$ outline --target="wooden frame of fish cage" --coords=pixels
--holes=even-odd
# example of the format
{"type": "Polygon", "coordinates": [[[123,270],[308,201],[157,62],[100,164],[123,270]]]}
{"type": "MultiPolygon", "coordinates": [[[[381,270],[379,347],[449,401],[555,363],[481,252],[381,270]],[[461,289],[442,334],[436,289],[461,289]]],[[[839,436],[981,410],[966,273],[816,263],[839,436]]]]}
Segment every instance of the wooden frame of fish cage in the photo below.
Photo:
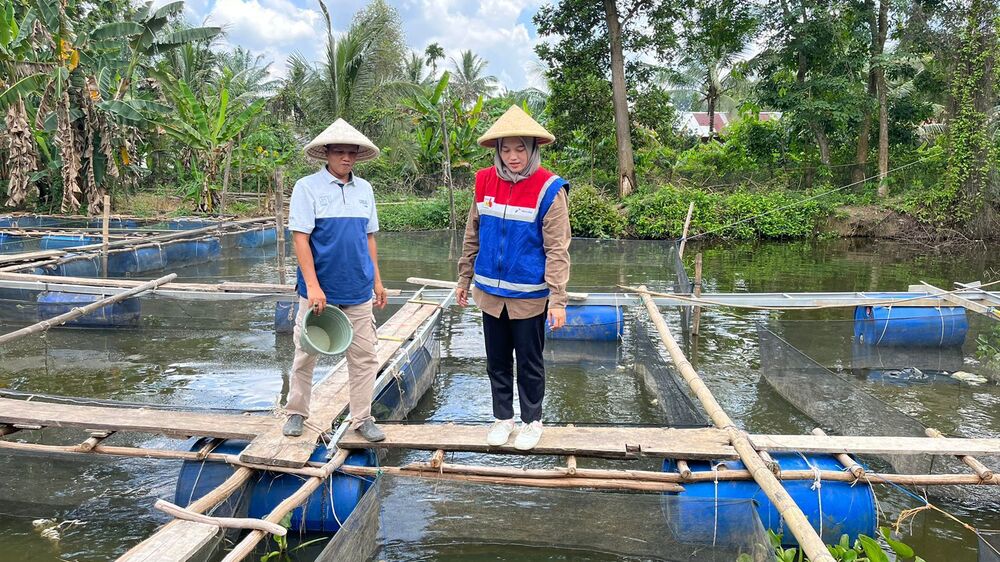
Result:
{"type": "MultiPolygon", "coordinates": [[[[33,454],[108,455],[227,463],[238,467],[232,476],[210,493],[176,514],[200,521],[175,520],[125,554],[121,560],[184,560],[216,534],[220,526],[241,525],[228,520],[209,525],[198,516],[226,499],[258,470],[297,474],[306,478],[300,489],[276,507],[263,521],[275,523],[304,501],[334,471],[366,476],[388,473],[410,476],[541,487],[575,487],[663,492],[681,490],[684,483],[730,480],[755,480],[779,510],[811,560],[831,560],[821,540],[781,485],[780,481],[825,479],[832,481],[931,486],[944,485],[999,485],[1000,478],[974,456],[1000,453],[1000,439],[947,438],[929,430],[927,438],[825,436],[820,431],[808,436],[751,435],[736,427],[680,350],[657,307],[662,304],[709,306],[747,305],[747,296],[705,295],[701,298],[669,294],[657,295],[640,286],[632,295],[575,295],[576,302],[612,301],[616,304],[644,304],[672,361],[716,426],[705,429],[549,427],[533,454],[556,454],[566,457],[566,466],[543,469],[474,466],[444,462],[445,450],[482,451],[481,428],[451,428],[447,434],[464,436],[444,442],[440,426],[384,424],[388,439],[376,445],[361,441],[343,425],[332,434],[340,449],[325,463],[309,462],[309,456],[331,421],[346,410],[346,366],[341,362],[314,391],[319,423],[299,439],[280,436],[281,419],[271,417],[153,411],[138,409],[28,403],[0,397],[0,450],[33,454]],[[971,469],[969,474],[884,474],[864,471],[849,454],[955,454],[971,469]],[[382,468],[342,466],[351,448],[392,447],[433,450],[429,462],[382,468]],[[116,432],[156,432],[175,437],[203,436],[216,438],[200,451],[182,451],[106,445],[105,441],[116,432]],[[776,474],[767,451],[797,451],[836,454],[846,471],[781,471],[776,474]],[[578,468],[576,458],[587,456],[622,458],[654,457],[679,459],[677,472],[578,468]],[[5,436],[46,427],[75,427],[92,430],[84,442],[66,446],[9,441],[5,436]],[[701,458],[739,458],[747,469],[692,473],[685,460],[701,458]],[[214,446],[228,436],[254,439],[240,455],[213,453],[214,446]],[[393,438],[401,427],[411,434],[410,439],[393,438]],[[581,445],[581,440],[604,444],[604,448],[581,445]],[[556,450],[542,443],[554,439],[556,450]],[[679,437],[697,436],[695,443],[679,437]]],[[[424,288],[410,295],[396,295],[408,300],[380,329],[379,359],[385,368],[379,379],[388,380],[401,357],[397,352],[408,341],[431,332],[442,308],[453,301],[454,283],[412,279],[426,285],[450,288],[438,302],[424,288]]],[[[157,291],[188,297],[288,299],[291,287],[277,285],[226,283],[208,285],[171,283],[166,277],[157,280],[157,291]]],[[[135,281],[64,278],[60,284],[51,277],[0,273],[0,281],[28,286],[74,287],[81,292],[113,289],[118,299],[152,288],[135,281]]],[[[970,308],[976,304],[989,317],[995,310],[996,294],[972,286],[950,291],[931,288],[887,301],[891,303],[947,303],[970,308]]],[[[765,297],[766,306],[796,309],[872,304],[880,298],[852,292],[808,297],[765,297]]],[[[270,526],[254,522],[253,529],[224,559],[237,561],[248,555],[270,526]]],[[[526,454],[502,447],[483,450],[487,453],[526,454]]],[[[177,232],[189,237],[195,230],[177,232]]]]}

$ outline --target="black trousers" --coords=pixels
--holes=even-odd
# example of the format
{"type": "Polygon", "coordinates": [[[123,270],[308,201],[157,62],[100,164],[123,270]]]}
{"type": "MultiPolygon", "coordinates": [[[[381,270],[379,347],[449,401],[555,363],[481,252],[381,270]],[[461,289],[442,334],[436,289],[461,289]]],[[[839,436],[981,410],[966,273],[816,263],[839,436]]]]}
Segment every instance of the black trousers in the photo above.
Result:
{"type": "Polygon", "coordinates": [[[494,416],[498,419],[505,420],[513,417],[514,353],[517,359],[517,382],[521,419],[526,423],[541,420],[545,383],[545,374],[543,353],[546,313],[527,319],[510,319],[505,306],[499,319],[483,313],[483,320],[487,361],[487,371],[490,379],[494,416]]]}

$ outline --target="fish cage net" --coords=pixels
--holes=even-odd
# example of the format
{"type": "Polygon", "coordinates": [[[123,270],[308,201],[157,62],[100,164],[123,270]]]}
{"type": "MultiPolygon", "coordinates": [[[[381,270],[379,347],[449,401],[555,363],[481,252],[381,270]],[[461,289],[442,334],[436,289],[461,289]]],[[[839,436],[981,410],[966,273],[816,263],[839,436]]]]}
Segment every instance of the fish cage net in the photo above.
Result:
{"type": "MultiPolygon", "coordinates": [[[[797,410],[809,417],[820,427],[834,434],[864,436],[927,437],[926,426],[919,420],[871,394],[868,389],[854,378],[834,371],[824,366],[788,341],[820,341],[815,332],[806,337],[802,321],[773,321],[757,324],[760,353],[760,378],[797,410]]],[[[901,474],[971,474],[970,469],[954,457],[922,454],[880,454],[875,461],[888,463],[892,470],[901,474]]],[[[889,370],[889,364],[901,372],[923,360],[932,362],[945,361],[931,349],[887,350],[886,355],[878,359],[882,369],[889,370]]],[[[926,490],[933,495],[961,501],[969,500],[977,504],[986,501],[996,504],[998,494],[994,487],[933,486],[926,490]]],[[[994,464],[992,457],[979,457],[988,464],[994,464]]],[[[852,369],[845,365],[844,371],[850,373],[852,369]]],[[[841,342],[840,350],[850,342],[841,342]]],[[[865,363],[870,367],[876,367],[875,363],[865,363]]],[[[808,322],[816,326],[821,322],[808,322]]],[[[869,355],[864,361],[872,361],[869,355]]],[[[962,436],[956,431],[953,435],[962,436]]]]}
{"type": "Polygon", "coordinates": [[[672,365],[665,360],[658,346],[654,344],[653,335],[644,323],[636,318],[631,324],[630,353],[634,354],[632,364],[636,375],[653,393],[664,414],[667,418],[667,424],[676,427],[705,427],[709,425],[707,417],[695,404],[672,365]]]}
{"type": "Polygon", "coordinates": [[[383,475],[378,478],[316,561],[361,562],[384,560],[573,560],[592,561],[629,560],[727,562],[754,562],[774,559],[768,538],[751,500],[684,499],[680,496],[519,487],[383,475]],[[705,519],[706,509],[715,514],[705,519]]]}
{"type": "Polygon", "coordinates": [[[978,562],[1000,562],[1000,530],[996,531],[980,531],[978,534],[978,562]]]}

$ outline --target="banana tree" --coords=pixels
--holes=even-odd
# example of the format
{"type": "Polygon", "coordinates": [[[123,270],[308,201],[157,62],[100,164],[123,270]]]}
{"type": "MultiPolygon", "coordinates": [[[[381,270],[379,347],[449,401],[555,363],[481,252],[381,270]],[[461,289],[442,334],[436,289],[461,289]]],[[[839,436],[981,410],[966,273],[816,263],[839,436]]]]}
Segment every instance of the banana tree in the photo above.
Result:
{"type": "Polygon", "coordinates": [[[214,187],[210,188],[210,181],[214,183],[219,171],[219,165],[226,151],[230,150],[232,141],[247,128],[253,119],[264,107],[266,100],[260,99],[243,108],[234,115],[229,113],[229,93],[227,88],[222,87],[215,98],[207,101],[197,98],[184,80],[169,79],[163,82],[165,92],[176,108],[176,113],[164,116],[159,125],[168,135],[193,151],[197,162],[203,167],[201,174],[202,187],[197,206],[199,211],[212,213],[218,197],[214,187]]]}
{"type": "Polygon", "coordinates": [[[153,115],[167,111],[166,107],[155,102],[156,91],[134,92],[128,87],[138,73],[137,67],[151,56],[190,42],[219,34],[219,28],[198,28],[158,34],[170,17],[180,12],[182,5],[176,2],[152,11],[150,2],[127,18],[124,13],[132,10],[122,4],[122,20],[95,26],[92,22],[93,7],[75,0],[0,0],[0,110],[6,115],[6,129],[0,133],[0,149],[8,150],[8,205],[21,205],[43,185],[48,198],[57,185],[62,184],[62,212],[77,212],[86,196],[88,213],[100,212],[108,177],[126,185],[135,183],[141,172],[136,148],[153,115]]]}

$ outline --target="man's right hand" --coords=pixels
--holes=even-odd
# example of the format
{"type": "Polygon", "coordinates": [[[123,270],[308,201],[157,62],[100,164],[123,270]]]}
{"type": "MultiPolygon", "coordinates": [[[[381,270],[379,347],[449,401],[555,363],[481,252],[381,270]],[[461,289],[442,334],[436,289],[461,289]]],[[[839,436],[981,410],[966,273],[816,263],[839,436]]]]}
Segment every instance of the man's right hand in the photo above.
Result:
{"type": "Polygon", "coordinates": [[[314,287],[307,287],[307,298],[310,309],[312,309],[314,314],[318,315],[322,314],[327,304],[326,295],[318,285],[314,287]]]}
{"type": "Polygon", "coordinates": [[[465,307],[468,305],[468,296],[469,290],[465,288],[456,288],[456,299],[460,307],[465,307]]]}

